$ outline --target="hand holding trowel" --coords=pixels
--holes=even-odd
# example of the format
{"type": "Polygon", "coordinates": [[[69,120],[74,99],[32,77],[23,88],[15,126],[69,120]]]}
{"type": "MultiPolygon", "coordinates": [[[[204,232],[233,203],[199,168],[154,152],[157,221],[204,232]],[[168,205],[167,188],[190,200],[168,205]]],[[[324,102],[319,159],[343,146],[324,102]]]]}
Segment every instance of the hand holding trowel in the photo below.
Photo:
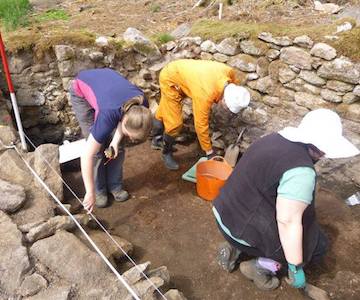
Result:
{"type": "Polygon", "coordinates": [[[240,151],[240,147],[239,145],[242,137],[246,129],[247,128],[243,128],[238,137],[235,143],[228,146],[225,152],[225,154],[224,158],[227,163],[233,167],[236,165],[240,151]]]}

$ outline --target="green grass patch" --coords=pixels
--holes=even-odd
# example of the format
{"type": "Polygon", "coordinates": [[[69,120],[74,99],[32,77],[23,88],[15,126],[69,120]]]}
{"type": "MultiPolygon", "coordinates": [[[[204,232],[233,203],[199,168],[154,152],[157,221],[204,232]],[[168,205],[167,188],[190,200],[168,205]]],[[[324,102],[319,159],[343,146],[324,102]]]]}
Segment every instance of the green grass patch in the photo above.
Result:
{"type": "Polygon", "coordinates": [[[21,26],[26,26],[28,23],[28,13],[31,7],[29,1],[30,0],[0,0],[0,18],[2,23],[4,27],[7,31],[13,30],[21,26]]]}
{"type": "Polygon", "coordinates": [[[174,37],[172,36],[168,33],[160,33],[152,37],[152,39],[155,43],[159,45],[160,43],[160,45],[168,42],[174,40],[174,37]]]}
{"type": "Polygon", "coordinates": [[[152,5],[151,3],[150,10],[150,11],[154,13],[162,11],[161,10],[161,5],[157,3],[153,3],[152,5]]]}
{"type": "Polygon", "coordinates": [[[35,20],[39,22],[42,22],[56,20],[68,20],[70,17],[68,13],[65,10],[61,9],[51,9],[35,17],[35,20]]]}
{"type": "Polygon", "coordinates": [[[336,41],[330,42],[328,43],[330,44],[337,49],[338,54],[340,54],[348,57],[355,60],[360,61],[360,27],[356,27],[350,31],[343,33],[339,35],[340,39],[336,41]]]}

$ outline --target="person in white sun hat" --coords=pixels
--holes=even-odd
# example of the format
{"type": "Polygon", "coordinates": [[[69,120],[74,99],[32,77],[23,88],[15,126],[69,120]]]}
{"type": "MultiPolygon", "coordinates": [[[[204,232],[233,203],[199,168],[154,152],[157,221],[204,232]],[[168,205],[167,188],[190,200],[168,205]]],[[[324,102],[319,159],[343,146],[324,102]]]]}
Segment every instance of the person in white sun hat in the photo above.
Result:
{"type": "Polygon", "coordinates": [[[196,132],[201,148],[209,158],[215,154],[213,150],[209,133],[209,118],[212,105],[218,103],[234,114],[239,113],[241,109],[245,108],[249,105],[250,99],[250,92],[244,87],[236,85],[238,81],[237,71],[233,68],[222,63],[214,61],[186,59],[180,59],[169,63],[162,70],[159,77],[161,96],[159,106],[156,112],[153,124],[153,138],[151,148],[158,150],[162,150],[162,158],[167,168],[171,170],[175,170],[179,169],[179,165],[173,157],[173,146],[175,142],[175,137],[180,133],[183,124],[182,113],[182,101],[185,96],[191,98],[194,118],[194,123],[196,132]]]}
{"type": "Polygon", "coordinates": [[[253,281],[257,287],[263,290],[271,290],[277,288],[280,282],[275,273],[282,267],[288,271],[288,282],[295,288],[304,288],[306,284],[306,277],[302,267],[307,264],[317,262],[325,255],[327,248],[327,239],[320,229],[315,216],[315,199],[316,173],[314,165],[321,157],[333,158],[348,158],[360,154],[359,150],[343,136],[340,117],[333,111],[326,109],[319,109],[310,112],[305,116],[298,127],[287,127],[277,133],[273,133],[261,138],[250,146],[241,158],[218,196],[214,201],[213,211],[220,231],[227,241],[220,246],[218,256],[218,264],[231,273],[239,259],[241,251],[256,258],[240,263],[240,270],[245,277],[253,281]]]}

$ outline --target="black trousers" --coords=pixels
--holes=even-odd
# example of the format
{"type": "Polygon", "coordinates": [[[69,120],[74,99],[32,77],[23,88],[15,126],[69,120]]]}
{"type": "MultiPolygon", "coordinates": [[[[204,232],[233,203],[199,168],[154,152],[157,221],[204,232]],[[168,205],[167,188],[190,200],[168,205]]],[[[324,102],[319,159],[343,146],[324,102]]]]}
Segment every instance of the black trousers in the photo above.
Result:
{"type": "MultiPolygon", "coordinates": [[[[234,240],[222,230],[221,226],[217,223],[219,229],[228,243],[242,252],[250,256],[257,257],[266,257],[265,254],[260,250],[254,247],[246,246],[234,240]]],[[[322,259],[326,253],[328,249],[328,239],[322,231],[320,231],[319,238],[311,259],[310,264],[320,263],[322,259]]],[[[281,247],[273,257],[267,257],[274,260],[286,265],[287,263],[286,259],[283,252],[281,247]]]]}

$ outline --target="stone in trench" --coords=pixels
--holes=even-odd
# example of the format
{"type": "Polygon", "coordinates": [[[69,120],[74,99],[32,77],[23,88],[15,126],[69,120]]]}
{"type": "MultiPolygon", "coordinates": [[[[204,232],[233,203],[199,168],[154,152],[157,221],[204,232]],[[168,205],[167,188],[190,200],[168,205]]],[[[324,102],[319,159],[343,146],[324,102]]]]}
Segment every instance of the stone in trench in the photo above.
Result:
{"type": "Polygon", "coordinates": [[[246,80],[249,81],[255,80],[259,78],[259,75],[256,73],[248,73],[246,77],[246,80]]]}
{"type": "Polygon", "coordinates": [[[201,37],[182,37],[180,40],[181,43],[179,44],[184,43],[184,46],[182,47],[186,47],[192,45],[196,45],[201,46],[199,45],[203,42],[202,41],[201,37]]]}
{"type": "Polygon", "coordinates": [[[294,39],[294,44],[303,48],[312,48],[312,47],[314,43],[312,39],[309,36],[305,35],[301,35],[303,36],[299,36],[294,39]]]}
{"type": "Polygon", "coordinates": [[[310,54],[306,51],[304,49],[292,46],[290,47],[282,48],[280,52],[280,59],[284,62],[290,65],[293,65],[300,69],[311,70],[312,68],[312,58],[310,54]]]}
{"type": "Polygon", "coordinates": [[[254,125],[261,126],[265,124],[268,120],[268,116],[265,110],[259,108],[255,109],[251,108],[252,107],[248,107],[242,111],[241,116],[241,120],[245,123],[250,125],[254,125]]]}
{"type": "Polygon", "coordinates": [[[317,57],[327,60],[331,60],[335,58],[337,55],[336,49],[332,47],[327,44],[323,43],[318,43],[314,45],[310,51],[310,54],[317,57]]]}
{"type": "MultiPolygon", "coordinates": [[[[53,235],[56,231],[61,229],[66,230],[73,230],[76,226],[73,220],[68,216],[56,216],[51,218],[46,222],[33,227],[28,232],[25,237],[28,242],[32,243],[36,241],[53,235]]],[[[84,220],[86,215],[76,215],[75,218],[82,224],[87,221],[84,220]]]]}
{"type": "Polygon", "coordinates": [[[342,102],[342,97],[343,93],[339,94],[340,93],[327,89],[322,89],[320,93],[321,96],[324,100],[335,103],[339,103],[342,102]]]}
{"type": "Polygon", "coordinates": [[[97,46],[102,47],[107,47],[109,45],[109,41],[107,37],[103,36],[98,36],[100,37],[96,38],[95,43],[97,46]]]}
{"type": "MultiPolygon", "coordinates": [[[[61,173],[59,159],[59,146],[54,144],[43,144],[35,149],[34,169],[39,176],[47,185],[50,189],[61,202],[63,201],[63,183],[61,179],[61,173]]],[[[36,185],[42,188],[42,185],[36,180],[36,185]]],[[[53,199],[47,192],[49,199],[53,199]]]]}
{"type": "Polygon", "coordinates": [[[242,51],[246,54],[247,54],[255,56],[263,56],[266,52],[268,49],[268,48],[265,43],[264,43],[257,41],[245,40],[240,42],[240,47],[242,51]]]}
{"type": "Polygon", "coordinates": [[[326,80],[325,80],[317,75],[316,72],[313,71],[301,70],[299,77],[300,78],[311,84],[318,86],[322,86],[326,84],[326,80]]]}
{"type": "Polygon", "coordinates": [[[149,267],[150,266],[150,262],[144,262],[146,263],[138,264],[138,265],[133,267],[122,274],[122,276],[126,281],[128,284],[132,285],[139,281],[144,277],[143,272],[144,274],[149,267]]]}
{"type": "Polygon", "coordinates": [[[341,104],[336,107],[336,111],[338,112],[340,116],[344,118],[355,122],[359,122],[360,118],[360,103],[354,103],[352,104],[341,104]]]}
{"type": "Polygon", "coordinates": [[[61,77],[74,77],[76,72],[75,67],[74,61],[72,60],[66,60],[64,61],[60,61],[58,64],[59,74],[60,72],[61,77]]]}
{"type": "Polygon", "coordinates": [[[58,61],[62,61],[71,59],[75,57],[75,52],[73,47],[66,45],[56,45],[53,47],[57,59],[58,61]]]}
{"type": "MultiPolygon", "coordinates": [[[[102,231],[92,231],[88,234],[94,242],[99,246],[103,253],[115,267],[117,261],[123,257],[127,254],[131,254],[133,250],[133,245],[126,240],[116,235],[112,234],[113,238],[117,244],[116,244],[102,231]],[[121,248],[120,250],[119,245],[121,248]]],[[[80,238],[92,251],[92,247],[86,238],[82,235],[80,238]]]]}
{"type": "Polygon", "coordinates": [[[327,61],[318,57],[313,57],[312,66],[313,68],[317,70],[323,63],[327,62],[327,61]]]}
{"type": "Polygon", "coordinates": [[[4,147],[10,145],[16,142],[17,138],[15,134],[15,130],[10,126],[0,125],[0,142],[1,140],[0,147],[0,151],[7,149],[4,147]],[[3,145],[4,143],[4,146],[3,145]]]}
{"type": "Polygon", "coordinates": [[[295,93],[295,101],[297,105],[305,107],[311,110],[313,110],[319,108],[326,108],[327,106],[327,102],[325,101],[319,96],[302,92],[299,92],[295,93]]]}
{"type": "Polygon", "coordinates": [[[345,83],[341,81],[333,80],[328,80],[326,84],[326,87],[331,90],[333,90],[337,92],[345,93],[353,91],[354,87],[352,84],[345,83]]]}
{"type": "Polygon", "coordinates": [[[249,55],[245,54],[239,54],[229,59],[228,63],[229,65],[238,69],[245,72],[255,72],[256,70],[256,59],[249,55]]]}
{"type": "Polygon", "coordinates": [[[0,157],[0,178],[1,178],[12,183],[18,184],[24,187],[29,187],[32,182],[33,178],[27,167],[23,161],[19,156],[15,150],[6,150],[0,157]]]}
{"type": "Polygon", "coordinates": [[[22,244],[22,234],[17,228],[17,226],[4,212],[0,211],[0,237],[1,235],[0,244],[0,289],[9,295],[14,295],[21,284],[27,271],[29,271],[30,267],[29,256],[28,258],[27,249],[22,244]]]}
{"type": "Polygon", "coordinates": [[[297,73],[291,70],[291,68],[286,65],[286,66],[280,68],[279,71],[279,76],[278,78],[280,82],[284,84],[290,81],[291,81],[297,77],[297,73]]]}
{"type": "Polygon", "coordinates": [[[32,55],[30,51],[20,53],[11,55],[9,58],[9,69],[11,74],[19,74],[27,68],[33,64],[33,59],[32,55]]]}
{"type": "Polygon", "coordinates": [[[348,93],[346,93],[343,97],[343,103],[347,104],[351,104],[356,102],[360,100],[360,96],[353,94],[355,93],[350,92],[348,93]]]}
{"type": "Polygon", "coordinates": [[[360,73],[353,63],[348,60],[344,58],[336,58],[335,60],[325,63],[318,69],[317,74],[323,78],[337,80],[347,82],[347,83],[358,84],[360,79],[360,73]]]}
{"type": "Polygon", "coordinates": [[[19,185],[15,184],[12,184],[6,181],[0,179],[0,210],[2,210],[6,212],[11,213],[16,211],[22,206],[26,199],[25,191],[23,187],[19,185]]]}
{"type": "Polygon", "coordinates": [[[265,32],[263,32],[258,35],[258,37],[259,39],[269,43],[272,43],[278,46],[285,47],[290,46],[293,44],[292,40],[288,37],[287,36],[279,37],[273,37],[271,33],[265,32]]]}
{"type": "Polygon", "coordinates": [[[219,53],[215,53],[213,56],[214,60],[224,63],[228,61],[229,59],[229,57],[227,55],[219,53]]]}
{"type": "Polygon", "coordinates": [[[267,77],[264,77],[254,81],[251,81],[247,83],[250,88],[254,89],[263,93],[270,94],[270,95],[273,94],[277,87],[277,86],[276,82],[269,76],[265,76],[267,77]]]}
{"type": "Polygon", "coordinates": [[[171,289],[165,293],[165,296],[167,300],[186,300],[185,296],[179,291],[175,289],[171,289]]]}
{"type": "Polygon", "coordinates": [[[32,296],[36,294],[47,287],[47,282],[45,278],[40,275],[36,273],[26,277],[22,283],[20,287],[20,295],[24,297],[28,296],[32,296]]]}
{"type": "Polygon", "coordinates": [[[72,286],[65,286],[51,285],[50,287],[34,296],[26,298],[25,300],[53,300],[67,300],[71,299],[72,286]]]}
{"type": "Polygon", "coordinates": [[[98,62],[102,60],[104,58],[104,54],[102,52],[98,51],[93,51],[89,54],[89,58],[93,61],[98,62]]]}
{"type": "Polygon", "coordinates": [[[132,27],[128,27],[130,28],[127,28],[123,35],[123,38],[126,43],[134,44],[138,43],[145,44],[150,44],[150,40],[141,33],[138,29],[132,27]]]}
{"type": "Polygon", "coordinates": [[[333,14],[337,13],[343,8],[338,5],[333,3],[322,3],[319,1],[314,1],[314,8],[315,10],[327,13],[333,14]]]}
{"type": "Polygon", "coordinates": [[[177,46],[176,42],[174,41],[170,41],[166,43],[165,42],[164,46],[166,50],[166,51],[170,51],[176,48],[177,46]]]}
{"type": "Polygon", "coordinates": [[[238,54],[240,51],[238,44],[238,41],[234,38],[230,37],[223,40],[218,44],[216,45],[216,49],[219,53],[232,56],[238,54]]]}
{"type": "Polygon", "coordinates": [[[202,42],[200,46],[201,50],[204,52],[215,53],[217,51],[216,48],[216,44],[210,40],[205,40],[207,41],[202,42]]]}
{"type": "Polygon", "coordinates": [[[189,24],[185,23],[184,23],[180,25],[171,32],[170,35],[176,39],[178,39],[182,38],[186,36],[190,33],[191,29],[191,26],[189,24]]]}
{"type": "Polygon", "coordinates": [[[266,57],[271,61],[276,59],[279,58],[280,54],[280,51],[275,49],[271,49],[266,52],[266,57]]]}
{"type": "Polygon", "coordinates": [[[260,57],[257,61],[256,68],[256,72],[260,77],[264,77],[268,75],[269,73],[269,61],[264,57],[260,57]]]}
{"type": "MultiPolygon", "coordinates": [[[[133,284],[133,288],[135,292],[139,297],[139,298],[147,300],[147,299],[152,300],[156,300],[157,298],[155,294],[154,294],[156,290],[154,287],[159,288],[164,285],[164,280],[158,277],[153,277],[148,279],[151,279],[149,280],[144,280],[137,282],[134,286],[133,284]]],[[[128,297],[123,300],[129,300],[133,299],[133,297],[129,295],[128,297]]]]}
{"type": "Polygon", "coordinates": [[[161,266],[159,267],[146,272],[146,275],[149,277],[158,277],[164,280],[165,284],[168,284],[170,281],[170,274],[167,267],[165,266],[161,266]]]}

